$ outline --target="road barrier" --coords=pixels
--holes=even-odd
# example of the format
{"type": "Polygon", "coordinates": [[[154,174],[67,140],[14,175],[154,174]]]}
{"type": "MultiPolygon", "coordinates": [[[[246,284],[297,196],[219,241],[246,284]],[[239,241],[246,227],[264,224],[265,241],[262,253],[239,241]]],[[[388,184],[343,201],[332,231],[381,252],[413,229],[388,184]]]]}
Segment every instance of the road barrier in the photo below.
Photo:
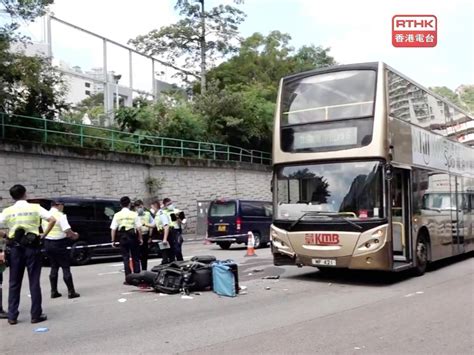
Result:
{"type": "Polygon", "coordinates": [[[271,153],[255,150],[249,150],[234,146],[208,142],[193,141],[132,133],[101,127],[27,116],[8,114],[0,112],[0,132],[2,140],[19,142],[38,143],[96,149],[109,151],[147,155],[157,155],[167,157],[174,157],[242,162],[265,165],[271,165],[271,153]]]}

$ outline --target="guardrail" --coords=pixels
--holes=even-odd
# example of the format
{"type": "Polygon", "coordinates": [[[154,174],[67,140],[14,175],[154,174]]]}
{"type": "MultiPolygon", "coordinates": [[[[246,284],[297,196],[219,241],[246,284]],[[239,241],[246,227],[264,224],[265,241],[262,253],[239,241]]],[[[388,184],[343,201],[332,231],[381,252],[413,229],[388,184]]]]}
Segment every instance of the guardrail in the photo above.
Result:
{"type": "Polygon", "coordinates": [[[2,139],[12,141],[21,141],[41,143],[63,146],[67,146],[105,150],[109,151],[161,156],[204,159],[224,161],[233,161],[267,165],[271,164],[271,153],[255,150],[249,150],[234,146],[207,142],[185,140],[155,136],[135,134],[107,128],[19,115],[0,113],[0,133],[2,139]]]}

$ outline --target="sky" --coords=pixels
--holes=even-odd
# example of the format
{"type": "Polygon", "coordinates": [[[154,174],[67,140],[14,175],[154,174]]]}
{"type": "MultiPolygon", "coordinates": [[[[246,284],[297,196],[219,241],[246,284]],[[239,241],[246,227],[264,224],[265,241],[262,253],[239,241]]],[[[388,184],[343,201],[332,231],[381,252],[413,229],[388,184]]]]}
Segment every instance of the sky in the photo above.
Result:
{"type": "MultiPolygon", "coordinates": [[[[289,33],[292,38],[291,44],[296,48],[312,44],[331,48],[330,53],[339,63],[343,64],[381,60],[424,86],[447,86],[453,90],[460,84],[474,84],[474,22],[471,17],[474,12],[474,1],[470,0],[327,0],[246,0],[239,6],[248,16],[240,28],[243,37],[248,36],[256,32],[266,34],[273,30],[289,33]],[[435,15],[438,20],[438,45],[434,48],[393,48],[391,41],[391,19],[396,14],[424,14],[435,15]]],[[[174,9],[175,0],[71,0],[55,0],[52,11],[56,17],[124,44],[131,38],[176,21],[178,16],[174,9]]],[[[53,24],[53,40],[55,55],[68,62],[85,68],[102,65],[100,41],[75,33],[58,24],[53,24]]],[[[113,67],[124,73],[128,70],[128,53],[110,45],[108,70],[113,67]]],[[[134,57],[133,63],[140,68],[135,75],[134,82],[143,82],[146,78],[139,78],[139,72],[145,77],[152,67],[146,62],[134,57]]],[[[34,39],[42,39],[42,28],[39,24],[28,27],[27,33],[34,39]]],[[[232,3],[232,0],[206,0],[207,7],[222,3],[232,3]]],[[[128,81],[126,73],[122,80],[128,81]]]]}

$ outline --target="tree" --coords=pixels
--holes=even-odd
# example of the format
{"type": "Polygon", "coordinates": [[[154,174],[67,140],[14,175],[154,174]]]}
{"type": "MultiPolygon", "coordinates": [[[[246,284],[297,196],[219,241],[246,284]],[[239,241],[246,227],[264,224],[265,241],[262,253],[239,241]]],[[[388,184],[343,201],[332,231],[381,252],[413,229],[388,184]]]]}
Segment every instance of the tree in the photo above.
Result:
{"type": "Polygon", "coordinates": [[[18,52],[11,51],[11,44],[28,44],[28,39],[18,34],[19,20],[31,21],[45,12],[48,5],[52,4],[54,0],[0,0],[6,12],[10,17],[10,22],[0,26],[0,110],[9,113],[53,118],[56,113],[67,108],[63,98],[65,90],[61,75],[56,72],[47,59],[39,57],[30,57],[18,52]]]}
{"type": "Polygon", "coordinates": [[[176,8],[183,18],[176,23],[169,26],[165,26],[129,41],[136,49],[149,55],[164,59],[159,61],[164,65],[172,68],[178,71],[184,81],[191,82],[190,77],[200,80],[202,93],[206,91],[206,76],[208,66],[213,64],[218,58],[226,55],[236,50],[236,39],[238,39],[238,26],[244,19],[245,15],[241,10],[229,5],[220,5],[205,11],[204,0],[177,0],[176,8]]]}
{"type": "Polygon", "coordinates": [[[209,73],[209,79],[220,81],[220,88],[229,87],[233,87],[238,90],[244,84],[257,84],[267,89],[268,95],[268,100],[275,101],[276,99],[279,81],[283,76],[307,70],[336,64],[334,58],[329,55],[329,48],[316,47],[314,45],[302,47],[296,51],[290,45],[291,35],[278,31],[272,31],[266,36],[259,33],[255,33],[243,41],[237,55],[213,69],[209,73]]]}

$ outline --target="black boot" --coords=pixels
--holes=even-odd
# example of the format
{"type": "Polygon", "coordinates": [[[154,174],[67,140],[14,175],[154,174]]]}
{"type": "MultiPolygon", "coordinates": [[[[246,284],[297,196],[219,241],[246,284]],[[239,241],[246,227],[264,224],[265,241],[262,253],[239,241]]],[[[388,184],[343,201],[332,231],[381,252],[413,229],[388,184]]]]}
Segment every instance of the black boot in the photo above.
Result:
{"type": "Polygon", "coordinates": [[[71,299],[80,297],[80,294],[79,294],[75,291],[72,277],[70,278],[64,278],[64,282],[66,283],[68,290],[68,298],[71,299]]]}
{"type": "Polygon", "coordinates": [[[58,292],[57,287],[58,281],[58,277],[56,276],[51,276],[51,275],[49,276],[51,287],[51,298],[57,298],[62,296],[62,294],[58,292]]]}

